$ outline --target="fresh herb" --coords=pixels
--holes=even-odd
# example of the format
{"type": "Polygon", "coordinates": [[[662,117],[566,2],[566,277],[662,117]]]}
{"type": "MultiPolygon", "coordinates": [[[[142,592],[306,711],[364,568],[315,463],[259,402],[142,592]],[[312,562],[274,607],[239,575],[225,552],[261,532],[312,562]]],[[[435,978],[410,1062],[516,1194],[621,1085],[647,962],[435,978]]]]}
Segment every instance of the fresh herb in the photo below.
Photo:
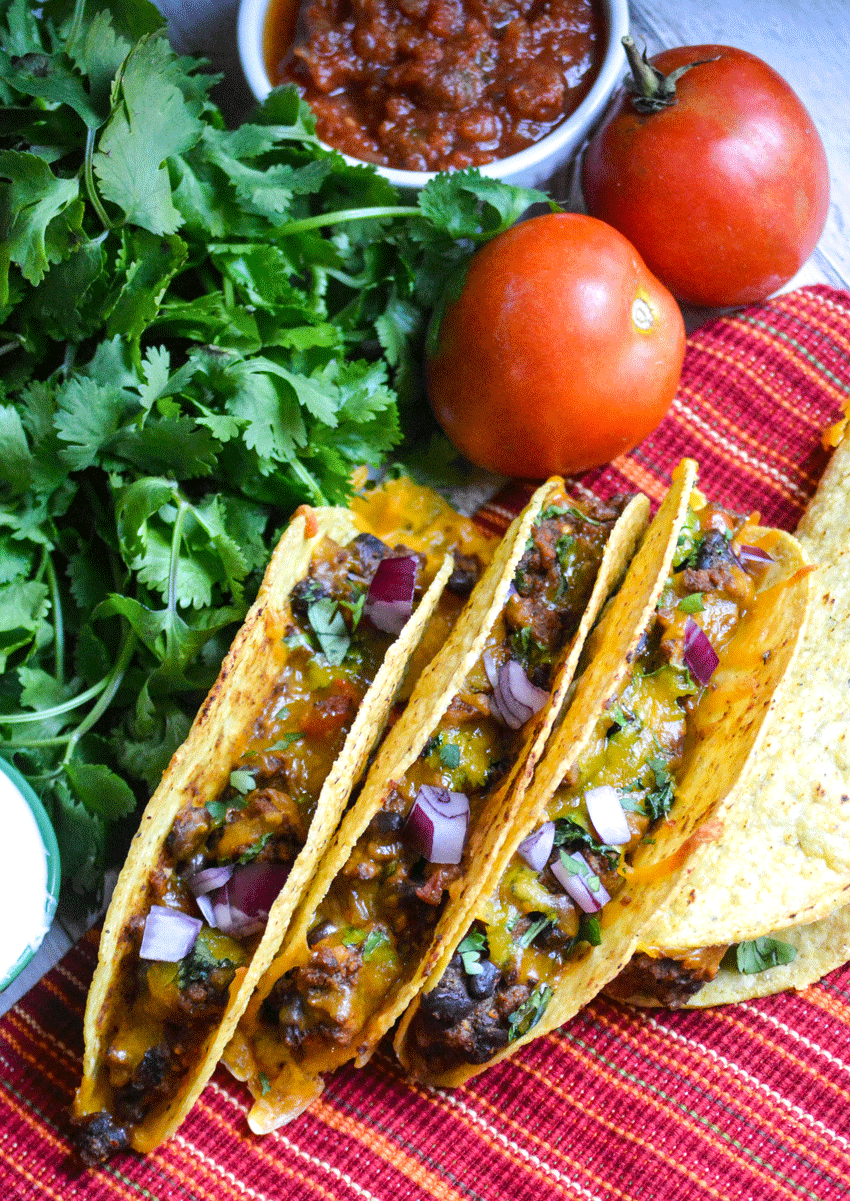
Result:
{"type": "Polygon", "coordinates": [[[487,946],[486,939],[483,933],[476,931],[471,931],[464,937],[458,948],[458,953],[461,959],[464,972],[471,977],[482,973],[480,957],[482,953],[486,952],[487,946]]]}
{"type": "Polygon", "coordinates": [[[605,857],[610,865],[619,861],[619,849],[600,842],[583,826],[573,818],[565,817],[556,820],[553,845],[560,848],[567,847],[573,850],[585,848],[605,857]]]}
{"type": "Polygon", "coordinates": [[[347,946],[358,946],[364,943],[368,936],[365,929],[357,927],[349,927],[343,933],[341,937],[342,943],[347,946]]]}
{"type": "Polygon", "coordinates": [[[447,744],[440,747],[439,752],[439,757],[441,764],[449,770],[453,770],[458,768],[460,761],[460,748],[454,744],[447,744]]]}
{"type": "Polygon", "coordinates": [[[654,774],[655,788],[649,791],[644,799],[645,812],[651,821],[655,821],[667,815],[675,799],[675,785],[664,760],[661,756],[654,756],[647,761],[647,765],[654,774]]]}
{"type": "Polygon", "coordinates": [[[509,1042],[512,1042],[528,1033],[537,1023],[544,1013],[553,994],[550,986],[546,984],[538,984],[529,996],[509,1017],[509,1042]]]}
{"type": "Polygon", "coordinates": [[[680,599],[677,606],[679,610],[688,614],[698,613],[704,611],[705,606],[702,592],[697,592],[688,595],[680,599]]]}
{"type": "Polygon", "coordinates": [[[331,665],[338,666],[343,662],[351,641],[346,624],[336,601],[326,598],[312,602],[309,607],[307,615],[311,628],[315,634],[322,652],[331,665]]]}
{"type": "Polygon", "coordinates": [[[303,738],[303,734],[297,731],[287,731],[278,739],[265,750],[268,753],[287,750],[297,741],[303,738]]]}
{"type": "Polygon", "coordinates": [[[672,563],[674,569],[683,568],[694,565],[702,540],[699,532],[700,528],[699,518],[694,510],[689,506],[678,537],[672,563]]]}
{"type": "Polygon", "coordinates": [[[558,540],[556,544],[556,553],[564,584],[569,575],[575,559],[576,538],[570,534],[563,534],[558,540]]]}
{"type": "Polygon", "coordinates": [[[580,919],[578,939],[586,942],[593,946],[597,946],[601,945],[601,929],[598,917],[585,914],[582,914],[580,919]]]}
{"type": "Polygon", "coordinates": [[[217,957],[210,945],[210,933],[205,928],[199,934],[192,948],[184,959],[180,961],[178,972],[178,986],[182,991],[193,984],[203,984],[207,982],[211,973],[217,970],[233,972],[238,965],[235,960],[227,956],[217,957]]]}
{"type": "Polygon", "coordinates": [[[347,601],[343,602],[349,612],[351,619],[351,629],[352,633],[356,630],[362,617],[367,594],[365,588],[356,597],[353,601],[347,601]]]}
{"type": "Polygon", "coordinates": [[[382,929],[373,929],[368,935],[362,945],[362,957],[364,961],[370,960],[379,948],[390,943],[390,938],[386,931],[382,929]]]}
{"type": "Polygon", "coordinates": [[[616,726],[622,729],[632,724],[640,724],[634,714],[626,713],[618,703],[614,703],[608,711],[608,715],[616,726]]]}
{"type": "Polygon", "coordinates": [[[237,769],[230,773],[229,781],[232,788],[236,791],[244,796],[254,790],[256,785],[254,775],[249,771],[241,769],[237,769]]]}
{"type": "MultiPolygon", "coordinates": [[[[246,124],[229,130],[208,94],[214,78],[169,48],[154,5],[55,0],[43,6],[0,0],[0,87],[8,119],[0,130],[4,252],[0,259],[0,350],[4,365],[0,411],[0,731],[6,750],[45,802],[58,832],[65,879],[88,893],[100,889],[109,827],[128,817],[154,787],[185,734],[253,597],[279,528],[299,503],[345,503],[354,466],[381,463],[402,438],[428,438],[418,381],[427,318],[445,282],[478,245],[514,223],[541,193],[509,188],[472,170],[440,175],[407,207],[380,175],[320,146],[309,110],[292,89],[277,89],[246,124]]],[[[117,857],[127,844],[110,837],[117,857]]]]}
{"type": "Polygon", "coordinates": [[[238,861],[240,865],[246,864],[256,859],[272,838],[272,832],[266,832],[251,846],[239,856],[238,861]]]}
{"type": "Polygon", "coordinates": [[[735,960],[738,971],[743,974],[756,974],[773,967],[790,963],[796,958],[797,950],[794,946],[767,936],[763,936],[753,940],[740,943],[735,947],[735,960]]]}
{"type": "Polygon", "coordinates": [[[544,915],[538,915],[529,925],[514,941],[517,947],[524,948],[528,948],[541,932],[548,928],[553,927],[555,923],[549,918],[544,915]]]}
{"type": "Polygon", "coordinates": [[[267,1095],[271,1088],[271,1084],[267,1076],[262,1071],[259,1074],[260,1089],[263,1096],[267,1095]]]}
{"type": "Polygon", "coordinates": [[[230,803],[225,801],[215,800],[206,802],[205,807],[216,826],[222,825],[226,817],[228,810],[232,807],[230,803]]]}
{"type": "Polygon", "coordinates": [[[599,878],[582,858],[574,858],[561,848],[559,854],[561,863],[565,870],[572,876],[578,876],[581,881],[591,893],[598,893],[601,888],[601,882],[599,878]]]}

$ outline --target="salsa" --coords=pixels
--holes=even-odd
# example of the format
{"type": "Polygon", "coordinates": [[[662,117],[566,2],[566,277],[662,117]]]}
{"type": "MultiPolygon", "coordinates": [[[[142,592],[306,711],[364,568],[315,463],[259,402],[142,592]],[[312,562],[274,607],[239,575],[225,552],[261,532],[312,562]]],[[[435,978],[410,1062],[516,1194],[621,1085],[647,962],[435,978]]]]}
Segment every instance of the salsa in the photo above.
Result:
{"type": "Polygon", "coordinates": [[[593,84],[600,60],[603,25],[594,0],[306,0],[295,19],[294,0],[276,0],[270,5],[264,31],[264,58],[272,84],[295,83],[314,111],[321,140],[358,159],[407,170],[437,170],[475,166],[511,155],[540,140],[577,108],[593,84]]]}
{"type": "Polygon", "coordinates": [[[736,520],[695,494],[653,622],[639,643],[634,663],[616,703],[600,717],[586,751],[550,798],[543,820],[551,840],[542,865],[532,866],[519,848],[492,893],[482,906],[436,988],[424,994],[410,1029],[418,1058],[432,1076],[459,1062],[482,1064],[536,1026],[569,968],[570,960],[585,947],[599,944],[605,938],[605,904],[623,889],[632,852],[673,807],[679,775],[698,719],[698,704],[705,689],[691,674],[686,661],[685,642],[689,622],[697,625],[720,656],[755,597],[758,569],[741,564],[736,520]],[[614,789],[626,829],[616,842],[605,843],[588,810],[593,794],[614,789]],[[576,875],[585,887],[586,901],[570,882],[576,875]]]}

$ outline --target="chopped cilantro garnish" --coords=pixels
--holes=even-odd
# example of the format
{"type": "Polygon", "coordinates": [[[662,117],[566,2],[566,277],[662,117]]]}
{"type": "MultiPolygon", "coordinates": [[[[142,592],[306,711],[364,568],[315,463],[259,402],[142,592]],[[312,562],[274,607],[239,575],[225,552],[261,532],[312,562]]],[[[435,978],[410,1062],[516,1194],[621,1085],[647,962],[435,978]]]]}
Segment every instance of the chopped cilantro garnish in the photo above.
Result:
{"type": "Polygon", "coordinates": [[[526,930],[515,939],[516,946],[523,948],[527,948],[537,937],[544,929],[554,925],[553,921],[544,915],[539,915],[526,929],[526,930]]]}
{"type": "Polygon", "coordinates": [[[257,857],[268,843],[272,837],[272,832],[267,832],[262,835],[258,841],[244,852],[238,859],[238,864],[245,864],[250,862],[257,858],[257,857]]]}
{"type": "Polygon", "coordinates": [[[662,757],[658,756],[649,759],[646,764],[653,771],[656,787],[646,794],[644,805],[647,814],[653,822],[666,816],[672,806],[675,796],[675,789],[674,782],[662,757]]]}
{"type": "Polygon", "coordinates": [[[252,772],[242,769],[237,769],[230,773],[229,781],[232,788],[244,796],[254,790],[255,786],[255,778],[252,772]]]}
{"type": "Polygon", "coordinates": [[[585,914],[582,914],[580,920],[578,939],[588,943],[592,946],[596,946],[601,945],[601,929],[598,917],[585,914]]]}
{"type": "Polygon", "coordinates": [[[698,613],[703,611],[705,607],[702,593],[696,592],[683,597],[678,603],[678,609],[683,612],[690,614],[698,613]]]}
{"type": "Polygon", "coordinates": [[[553,994],[550,986],[546,984],[538,984],[526,1000],[509,1016],[509,1041],[512,1042],[526,1034],[535,1026],[544,1013],[553,994]]]}
{"type": "Polygon", "coordinates": [[[566,817],[557,819],[555,826],[554,846],[559,847],[567,846],[574,850],[583,847],[605,856],[610,865],[619,859],[619,849],[597,841],[587,829],[572,818],[566,817]]]}
{"type": "Polygon", "coordinates": [[[702,539],[699,535],[699,519],[695,511],[689,507],[679,534],[672,562],[673,567],[677,568],[691,565],[695,559],[702,539]]]}
{"type": "Polygon", "coordinates": [[[578,876],[591,893],[598,893],[601,888],[601,882],[599,878],[586,863],[583,859],[574,858],[561,848],[559,853],[561,864],[570,875],[578,876]]]}
{"type": "Polygon", "coordinates": [[[220,825],[224,822],[228,809],[231,807],[227,801],[210,801],[206,802],[205,807],[216,825],[220,825]]]}
{"type": "Polygon", "coordinates": [[[790,963],[796,958],[797,950],[794,946],[767,936],[763,936],[751,941],[746,941],[738,944],[735,950],[735,960],[738,971],[743,974],[755,974],[773,967],[790,963]]]}
{"type": "Polygon", "coordinates": [[[340,611],[338,603],[328,598],[314,601],[309,607],[307,613],[309,623],[315,634],[325,658],[334,666],[340,665],[344,659],[350,644],[350,636],[344,619],[340,611]]]}
{"type": "Polygon", "coordinates": [[[366,940],[368,935],[365,929],[358,927],[350,927],[345,930],[341,936],[342,943],[347,946],[357,946],[363,944],[366,940]]]}
{"type": "Polygon", "coordinates": [[[626,713],[618,703],[614,703],[610,708],[607,715],[610,717],[612,722],[622,729],[631,724],[640,724],[634,714],[626,713]]]}
{"type": "Polygon", "coordinates": [[[367,592],[364,588],[358,595],[354,601],[348,601],[344,602],[346,607],[350,613],[352,622],[351,627],[352,633],[356,630],[361,619],[366,599],[367,592]]]}
{"type": "Polygon", "coordinates": [[[480,959],[481,953],[485,951],[487,946],[484,934],[477,931],[472,931],[467,934],[459,945],[458,950],[463,966],[464,971],[467,975],[474,976],[480,974],[482,970],[480,959]]]}
{"type": "Polygon", "coordinates": [[[271,1088],[271,1084],[267,1076],[263,1072],[259,1072],[259,1078],[261,1095],[267,1095],[271,1088]]]}
{"type": "Polygon", "coordinates": [[[270,752],[281,751],[289,749],[292,744],[305,736],[299,731],[287,731],[277,740],[266,749],[270,752]]]}
{"type": "Polygon", "coordinates": [[[368,961],[374,954],[378,948],[390,942],[389,936],[385,930],[378,928],[371,930],[363,943],[362,950],[362,956],[364,961],[368,961]]]}
{"type": "Polygon", "coordinates": [[[439,756],[441,762],[443,766],[451,770],[455,769],[459,766],[460,760],[460,748],[454,744],[447,744],[440,747],[439,756]]]}

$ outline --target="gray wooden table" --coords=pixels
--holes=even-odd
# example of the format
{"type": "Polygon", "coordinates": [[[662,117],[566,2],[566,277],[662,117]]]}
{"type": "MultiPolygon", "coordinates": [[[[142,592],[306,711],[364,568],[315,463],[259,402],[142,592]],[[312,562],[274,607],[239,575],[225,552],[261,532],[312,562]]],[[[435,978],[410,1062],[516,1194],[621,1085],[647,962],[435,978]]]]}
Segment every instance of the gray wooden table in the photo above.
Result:
{"type": "MultiPolygon", "coordinates": [[[[741,47],[763,58],[788,81],[806,105],[824,141],[831,174],[831,205],[826,227],[814,255],[789,284],[788,289],[819,281],[850,290],[850,0],[711,0],[630,0],[633,35],[640,45],[644,40],[651,54],[667,46],[713,42],[741,47]]],[[[169,20],[172,39],[181,51],[205,55],[226,78],[218,101],[231,112],[242,112],[251,101],[236,56],[235,27],[236,4],[230,0],[156,0],[169,20]]],[[[57,920],[32,962],[0,996],[0,1014],[23,995],[65,952],[82,931],[65,927],[57,920]]],[[[707,315],[690,313],[689,326],[707,315]]]]}

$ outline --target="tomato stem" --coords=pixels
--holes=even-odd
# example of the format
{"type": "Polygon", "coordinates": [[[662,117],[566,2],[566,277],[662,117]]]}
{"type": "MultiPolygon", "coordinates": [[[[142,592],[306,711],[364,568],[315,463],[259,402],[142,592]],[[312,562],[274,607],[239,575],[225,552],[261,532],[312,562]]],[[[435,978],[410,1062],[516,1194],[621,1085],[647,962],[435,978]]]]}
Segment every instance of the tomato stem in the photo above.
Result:
{"type": "Polygon", "coordinates": [[[717,60],[721,55],[683,65],[666,76],[648,61],[646,46],[641,55],[634,41],[629,35],[624,35],[622,42],[632,74],[631,78],[626,80],[626,86],[632,93],[632,105],[639,113],[650,114],[671,106],[677,102],[676,85],[679,78],[693,67],[717,60]]]}

